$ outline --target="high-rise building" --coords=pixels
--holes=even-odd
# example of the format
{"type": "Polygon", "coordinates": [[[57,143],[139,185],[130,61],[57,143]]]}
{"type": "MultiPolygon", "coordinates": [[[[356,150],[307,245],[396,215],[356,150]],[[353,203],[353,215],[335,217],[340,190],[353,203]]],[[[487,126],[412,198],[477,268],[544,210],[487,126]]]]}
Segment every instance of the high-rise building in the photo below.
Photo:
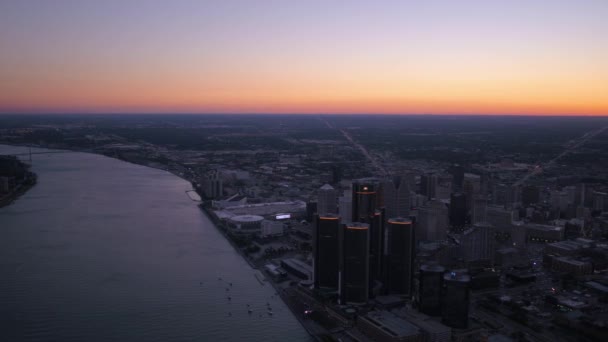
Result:
{"type": "Polygon", "coordinates": [[[550,202],[552,209],[559,213],[567,210],[569,203],[569,198],[568,193],[567,191],[559,190],[554,190],[550,192],[550,202]]]}
{"type": "Polygon", "coordinates": [[[437,185],[436,183],[434,198],[439,199],[445,199],[445,200],[449,199],[452,192],[452,176],[448,174],[440,174],[437,178],[437,185]]]}
{"type": "Polygon", "coordinates": [[[380,287],[378,283],[382,283],[384,240],[384,209],[381,209],[383,201],[383,191],[381,182],[377,179],[373,178],[366,178],[353,181],[352,186],[352,222],[365,223],[369,225],[369,244],[368,251],[369,259],[368,263],[369,267],[369,286],[370,296],[373,296],[375,292],[379,291],[380,287]]]}
{"type": "Polygon", "coordinates": [[[449,213],[450,223],[452,227],[457,230],[462,230],[466,223],[466,218],[468,213],[466,196],[462,193],[452,193],[450,200],[450,206],[449,213]]]}
{"type": "Polygon", "coordinates": [[[316,215],[315,228],[313,236],[313,253],[314,283],[315,288],[320,289],[338,289],[339,277],[339,251],[340,245],[339,241],[340,233],[340,217],[334,214],[316,215]]]}
{"type": "Polygon", "coordinates": [[[540,189],[537,187],[532,185],[528,185],[528,186],[523,187],[521,191],[521,198],[522,204],[525,208],[540,201],[540,189]]]}
{"type": "Polygon", "coordinates": [[[388,219],[387,226],[387,266],[386,270],[387,288],[389,293],[405,295],[412,295],[415,248],[415,240],[414,238],[415,230],[413,222],[409,219],[401,218],[388,219]]]}
{"type": "Polygon", "coordinates": [[[467,207],[472,209],[474,205],[474,200],[477,196],[482,195],[486,195],[486,193],[482,191],[481,182],[481,177],[475,174],[465,173],[464,176],[462,191],[466,195],[467,201],[467,207]]]}
{"type": "Polygon", "coordinates": [[[342,223],[351,223],[352,221],[352,199],[350,193],[347,195],[339,197],[338,202],[339,200],[339,214],[341,218],[342,223]]]}
{"type": "Polygon", "coordinates": [[[448,210],[447,206],[440,201],[436,200],[429,201],[425,206],[418,208],[416,241],[431,241],[444,240],[446,239],[447,231],[449,225],[448,210]]]}
{"type": "Polygon", "coordinates": [[[460,254],[466,262],[478,262],[483,261],[488,263],[492,263],[495,255],[495,230],[492,225],[485,223],[480,223],[465,231],[460,236],[461,250],[460,254]]]}
{"type": "Polygon", "coordinates": [[[478,195],[474,198],[471,212],[471,220],[473,224],[487,222],[487,198],[483,195],[478,195]]]}
{"type": "Polygon", "coordinates": [[[463,166],[458,164],[454,164],[450,169],[450,173],[452,176],[452,191],[457,192],[459,192],[463,190],[463,183],[465,175],[463,166]]]}
{"type": "Polygon", "coordinates": [[[352,222],[361,222],[370,223],[375,213],[376,209],[380,207],[379,202],[380,182],[374,178],[363,178],[365,179],[354,180],[352,184],[352,222]]]}
{"type": "Polygon", "coordinates": [[[339,296],[341,304],[347,304],[351,303],[356,304],[366,303],[369,297],[369,224],[365,223],[353,222],[354,223],[342,225],[340,240],[340,267],[339,296]]]}
{"type": "Polygon", "coordinates": [[[393,179],[384,181],[382,185],[385,209],[386,211],[386,217],[408,217],[410,209],[410,187],[407,179],[407,175],[395,177],[393,179]]]}
{"type": "Polygon", "coordinates": [[[384,257],[383,253],[385,240],[384,238],[385,224],[383,210],[376,210],[372,219],[369,225],[370,230],[369,233],[370,237],[369,258],[369,268],[370,296],[373,297],[373,292],[376,287],[375,285],[376,281],[381,282],[382,280],[382,276],[384,257]]]}
{"type": "Polygon", "coordinates": [[[429,199],[436,198],[436,189],[438,181],[438,178],[436,174],[428,173],[421,175],[420,181],[420,193],[425,196],[429,199]]]}
{"type": "Polygon", "coordinates": [[[334,163],[331,167],[332,173],[332,178],[333,184],[337,184],[338,183],[342,180],[343,172],[343,168],[342,164],[338,163],[334,163]]]}
{"type": "Polygon", "coordinates": [[[315,201],[309,200],[306,204],[306,219],[308,222],[312,222],[314,218],[315,213],[317,213],[317,202],[315,201]]]}
{"type": "Polygon", "coordinates": [[[442,323],[450,327],[463,329],[468,327],[468,323],[470,292],[470,276],[465,273],[451,271],[444,274],[443,278],[441,302],[442,319],[442,323]]]}
{"type": "Polygon", "coordinates": [[[585,206],[586,195],[587,191],[587,187],[585,183],[580,183],[575,186],[576,188],[575,194],[574,203],[577,206],[585,206]]]}
{"type": "Polygon", "coordinates": [[[506,208],[513,208],[517,206],[520,201],[521,194],[519,186],[511,186],[503,184],[495,184],[493,188],[492,193],[493,204],[503,206],[506,208]]]}
{"type": "Polygon", "coordinates": [[[221,176],[221,172],[218,170],[213,170],[208,173],[205,176],[202,180],[202,184],[203,190],[205,197],[214,199],[219,198],[223,196],[223,182],[221,176]]]}
{"type": "Polygon", "coordinates": [[[436,264],[425,264],[420,267],[419,280],[419,292],[418,290],[419,310],[423,313],[432,316],[437,316],[441,315],[441,298],[443,278],[445,272],[445,268],[436,264]]]}
{"type": "Polygon", "coordinates": [[[600,211],[607,211],[608,209],[608,193],[598,191],[594,191],[593,194],[593,207],[592,205],[593,210],[600,211]]]}
{"type": "Polygon", "coordinates": [[[319,189],[318,194],[317,209],[317,213],[322,214],[320,215],[327,214],[333,214],[337,213],[337,193],[335,189],[329,184],[325,184],[319,189]]]}
{"type": "Polygon", "coordinates": [[[486,221],[498,228],[502,228],[506,229],[510,228],[513,222],[519,220],[518,211],[510,209],[506,209],[501,206],[487,206],[486,211],[486,221]]]}

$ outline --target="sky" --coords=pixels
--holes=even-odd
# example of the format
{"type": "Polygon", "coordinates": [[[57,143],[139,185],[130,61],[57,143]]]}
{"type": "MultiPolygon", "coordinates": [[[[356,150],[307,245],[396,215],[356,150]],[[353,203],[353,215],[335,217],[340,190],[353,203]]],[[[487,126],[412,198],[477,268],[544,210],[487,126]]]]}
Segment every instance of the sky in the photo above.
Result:
{"type": "Polygon", "coordinates": [[[0,113],[317,113],[462,114],[608,115],[608,0],[461,0],[387,1],[195,0],[0,0],[0,113]]]}

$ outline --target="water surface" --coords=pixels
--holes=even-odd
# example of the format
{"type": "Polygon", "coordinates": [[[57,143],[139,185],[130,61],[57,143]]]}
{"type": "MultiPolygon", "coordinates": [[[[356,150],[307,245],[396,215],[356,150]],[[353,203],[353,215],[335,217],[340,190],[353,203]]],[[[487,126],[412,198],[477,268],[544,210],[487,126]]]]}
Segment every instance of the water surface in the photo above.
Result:
{"type": "MultiPolygon", "coordinates": [[[[263,287],[254,277],[254,271],[234,250],[185,192],[191,188],[189,183],[167,172],[124,162],[99,155],[71,152],[67,153],[33,155],[33,169],[38,175],[38,184],[11,205],[0,210],[0,341],[300,341],[311,339],[268,284],[263,287]],[[266,308],[267,301],[275,314],[269,317],[266,308]],[[247,303],[255,310],[251,315],[247,311],[247,303]]],[[[25,148],[0,145],[0,154],[26,152],[25,148]]]]}

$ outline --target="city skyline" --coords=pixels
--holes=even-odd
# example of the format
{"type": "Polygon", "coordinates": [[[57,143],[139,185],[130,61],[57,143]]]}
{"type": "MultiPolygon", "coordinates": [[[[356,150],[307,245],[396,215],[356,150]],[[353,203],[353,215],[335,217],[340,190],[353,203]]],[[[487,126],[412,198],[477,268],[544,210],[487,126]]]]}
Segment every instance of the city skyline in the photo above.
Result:
{"type": "Polygon", "coordinates": [[[431,1],[419,3],[408,1],[358,2],[196,1],[161,2],[157,1],[77,1],[7,1],[0,4],[0,46],[4,52],[0,65],[0,100],[0,113],[221,113],[446,114],[608,115],[608,47],[602,40],[608,32],[608,3],[601,1],[471,1],[431,1]]]}

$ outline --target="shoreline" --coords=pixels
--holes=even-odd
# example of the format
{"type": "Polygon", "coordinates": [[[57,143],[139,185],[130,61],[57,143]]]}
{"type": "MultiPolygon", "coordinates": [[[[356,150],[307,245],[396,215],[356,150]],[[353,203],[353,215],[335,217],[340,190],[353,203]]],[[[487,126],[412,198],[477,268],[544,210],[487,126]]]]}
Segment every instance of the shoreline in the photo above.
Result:
{"type": "Polygon", "coordinates": [[[38,177],[36,173],[31,170],[31,165],[21,160],[17,154],[3,154],[2,157],[8,168],[17,168],[21,171],[14,171],[2,176],[6,178],[5,186],[11,190],[3,194],[0,198],[0,208],[6,207],[12,204],[36,185],[38,177]]]}
{"type": "Polygon", "coordinates": [[[0,198],[0,208],[8,207],[9,206],[19,199],[20,197],[26,193],[37,184],[37,181],[34,182],[20,185],[19,188],[16,189],[10,193],[6,194],[4,197],[0,198]]]}
{"type": "MultiPolygon", "coordinates": [[[[242,250],[233,240],[220,225],[221,223],[214,216],[204,204],[205,202],[201,200],[197,206],[203,213],[215,228],[250,267],[252,268],[255,279],[255,271],[260,273],[265,277],[264,281],[270,284],[281,299],[283,303],[289,310],[311,338],[320,342],[320,337],[312,332],[285,297],[284,289],[282,289],[252,262],[250,258],[246,256],[242,250]]],[[[83,149],[58,149],[54,148],[37,146],[36,148],[43,148],[49,150],[53,150],[70,152],[87,153],[99,155],[129,163],[168,172],[177,177],[189,183],[193,188],[189,191],[194,191],[202,198],[197,190],[193,185],[192,181],[173,171],[136,162],[89,150],[83,149]]],[[[24,145],[0,143],[0,145],[23,147],[30,147],[24,145]]],[[[36,183],[34,183],[18,196],[24,193],[36,183]]],[[[0,208],[3,207],[2,202],[0,202],[0,208]]],[[[263,286],[266,284],[260,284],[263,286]]]]}

